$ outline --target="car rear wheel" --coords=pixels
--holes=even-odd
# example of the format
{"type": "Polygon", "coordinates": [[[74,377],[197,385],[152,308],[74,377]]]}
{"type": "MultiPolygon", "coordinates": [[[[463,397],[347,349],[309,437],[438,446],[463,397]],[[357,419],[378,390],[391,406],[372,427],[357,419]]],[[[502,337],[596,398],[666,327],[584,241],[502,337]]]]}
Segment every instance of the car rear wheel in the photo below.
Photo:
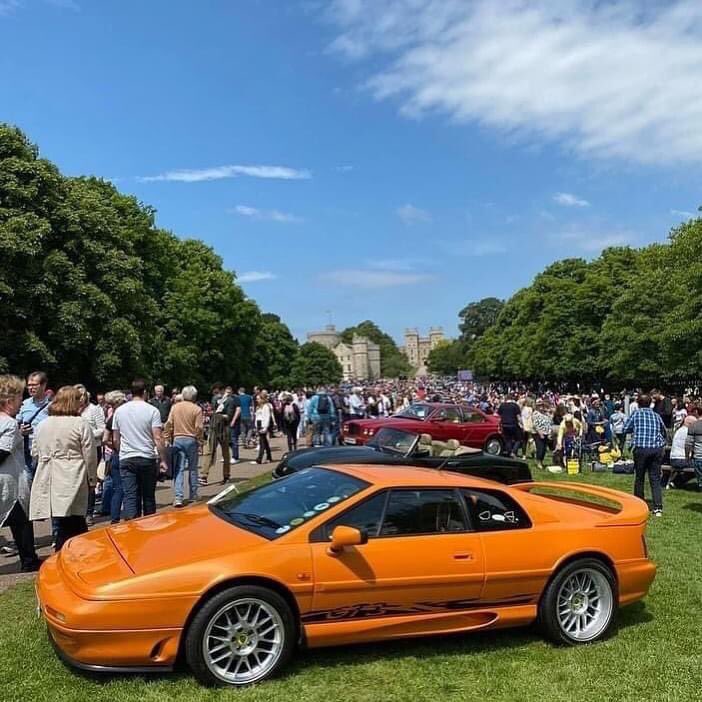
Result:
{"type": "Polygon", "coordinates": [[[544,632],[549,638],[557,643],[572,645],[592,642],[606,637],[615,623],[617,611],[617,591],[615,578],[610,568],[597,559],[581,559],[567,565],[559,571],[546,588],[539,607],[539,621],[544,632]]]}
{"type": "Polygon", "coordinates": [[[484,452],[489,455],[496,456],[502,455],[503,447],[503,443],[501,439],[497,437],[490,437],[486,442],[484,448],[484,452]]]}
{"type": "Polygon", "coordinates": [[[236,586],[219,593],[206,602],[193,618],[185,640],[185,655],[189,666],[198,680],[207,685],[222,685],[243,686],[272,677],[284,667],[293,652],[295,640],[295,626],[293,614],[287,602],[276,592],[260,586],[236,586]]]}

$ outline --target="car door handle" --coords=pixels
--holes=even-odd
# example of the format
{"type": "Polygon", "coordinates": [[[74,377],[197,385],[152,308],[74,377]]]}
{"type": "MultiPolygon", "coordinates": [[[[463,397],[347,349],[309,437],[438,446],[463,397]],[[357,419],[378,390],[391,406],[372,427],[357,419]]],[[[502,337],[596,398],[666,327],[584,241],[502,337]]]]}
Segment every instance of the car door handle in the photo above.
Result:
{"type": "Polygon", "coordinates": [[[460,552],[455,554],[454,553],[453,558],[457,560],[473,560],[473,553],[469,552],[460,552]]]}

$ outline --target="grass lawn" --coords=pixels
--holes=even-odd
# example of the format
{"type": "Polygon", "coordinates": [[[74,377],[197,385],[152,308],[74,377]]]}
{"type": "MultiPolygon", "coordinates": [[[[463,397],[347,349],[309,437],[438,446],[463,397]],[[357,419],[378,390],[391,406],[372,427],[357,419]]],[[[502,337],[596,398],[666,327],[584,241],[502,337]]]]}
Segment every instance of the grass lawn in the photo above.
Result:
{"type": "MultiPolygon", "coordinates": [[[[332,697],[347,702],[378,700],[491,700],[552,702],[556,700],[601,701],[702,700],[702,495],[692,490],[674,490],[665,492],[665,517],[649,522],[648,539],[651,555],[660,568],[648,600],[621,611],[619,631],[606,642],[576,648],[557,648],[543,641],[537,632],[527,629],[301,652],[283,677],[245,690],[204,689],[185,672],[159,676],[90,677],[65,668],[54,655],[41,621],[35,616],[33,586],[25,582],[0,595],[2,630],[0,638],[0,699],[6,702],[43,700],[81,702],[112,702],[164,700],[243,700],[295,700],[331,702],[332,697]]],[[[586,480],[630,491],[632,477],[588,473],[586,480]]],[[[581,479],[555,476],[564,480],[581,479]]]]}

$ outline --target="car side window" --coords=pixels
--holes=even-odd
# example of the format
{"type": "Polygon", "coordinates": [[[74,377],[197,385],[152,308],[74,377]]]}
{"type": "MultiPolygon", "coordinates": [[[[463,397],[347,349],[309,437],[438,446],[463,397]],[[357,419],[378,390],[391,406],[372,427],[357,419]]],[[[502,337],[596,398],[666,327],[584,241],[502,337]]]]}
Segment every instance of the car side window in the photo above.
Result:
{"type": "Polygon", "coordinates": [[[391,491],[380,532],[380,537],[458,532],[468,531],[465,513],[455,490],[442,489],[400,489],[391,491]]]}
{"type": "Polygon", "coordinates": [[[518,503],[502,491],[465,489],[461,491],[466,502],[471,519],[477,531],[501,531],[527,528],[531,527],[531,523],[527,515],[518,503]]]}
{"type": "Polygon", "coordinates": [[[441,408],[437,414],[436,417],[442,421],[444,421],[456,423],[460,423],[461,419],[460,410],[457,408],[441,408]]]}
{"type": "Polygon", "coordinates": [[[348,526],[367,531],[369,538],[377,537],[379,531],[387,498],[388,492],[384,490],[374,495],[324,524],[311,535],[311,541],[328,541],[335,527],[340,526],[348,526]]]}
{"type": "Polygon", "coordinates": [[[463,409],[463,417],[464,417],[463,421],[467,423],[479,423],[484,421],[484,417],[480,413],[470,410],[463,409]]]}

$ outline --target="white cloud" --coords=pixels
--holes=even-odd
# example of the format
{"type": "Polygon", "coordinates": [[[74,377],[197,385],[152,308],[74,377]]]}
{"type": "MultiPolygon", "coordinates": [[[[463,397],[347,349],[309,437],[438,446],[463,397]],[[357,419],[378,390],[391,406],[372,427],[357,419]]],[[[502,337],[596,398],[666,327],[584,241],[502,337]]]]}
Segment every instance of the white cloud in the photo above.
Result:
{"type": "Polygon", "coordinates": [[[603,231],[600,227],[590,230],[578,227],[571,227],[570,229],[550,235],[549,239],[566,244],[569,248],[573,248],[586,253],[600,253],[604,248],[632,245],[637,242],[634,233],[625,230],[603,231]]]}
{"type": "Polygon", "coordinates": [[[321,280],[344,286],[366,289],[375,289],[411,285],[431,280],[432,276],[427,274],[385,270],[346,269],[327,272],[320,276],[321,280]]]}
{"type": "Polygon", "coordinates": [[[702,161],[702,93],[694,88],[702,74],[702,3],[697,0],[669,0],[665,2],[573,0],[473,0],[333,0],[327,16],[340,30],[329,49],[349,60],[366,60],[369,73],[366,86],[378,100],[396,99],[403,114],[417,117],[432,113],[444,114],[455,122],[485,125],[528,143],[556,141],[583,155],[657,164],[702,161]]]}
{"type": "Polygon", "coordinates": [[[301,218],[289,213],[281,212],[277,210],[264,210],[244,205],[237,205],[232,212],[242,216],[258,220],[265,220],[283,223],[293,223],[302,222],[301,218]]]}
{"type": "Polygon", "coordinates": [[[559,193],[554,194],[553,199],[558,205],[569,207],[588,207],[591,205],[588,201],[570,193],[559,192],[559,193]]]}
{"type": "Polygon", "coordinates": [[[427,222],[431,221],[431,216],[427,211],[414,206],[414,205],[407,203],[396,210],[397,215],[405,225],[412,225],[418,223],[427,222]]]}
{"type": "Polygon", "coordinates": [[[166,181],[187,182],[199,182],[246,176],[267,179],[298,180],[311,178],[311,173],[307,170],[302,170],[281,166],[255,165],[227,165],[200,169],[182,169],[170,171],[154,176],[137,177],[140,182],[166,181]]]}
{"type": "Polygon", "coordinates": [[[670,214],[677,217],[682,217],[686,219],[692,219],[700,215],[692,212],[675,209],[671,209],[670,214]]]}
{"type": "Polygon", "coordinates": [[[338,172],[345,173],[350,172],[354,169],[354,165],[341,165],[336,167],[336,171],[338,172]]]}
{"type": "Polygon", "coordinates": [[[402,258],[394,258],[392,259],[379,259],[369,260],[367,263],[368,267],[375,269],[394,271],[413,271],[420,262],[416,259],[402,258]]]}
{"type": "Polygon", "coordinates": [[[237,275],[238,282],[243,283],[247,283],[264,281],[276,279],[278,277],[271,272],[249,271],[237,275]]]}

